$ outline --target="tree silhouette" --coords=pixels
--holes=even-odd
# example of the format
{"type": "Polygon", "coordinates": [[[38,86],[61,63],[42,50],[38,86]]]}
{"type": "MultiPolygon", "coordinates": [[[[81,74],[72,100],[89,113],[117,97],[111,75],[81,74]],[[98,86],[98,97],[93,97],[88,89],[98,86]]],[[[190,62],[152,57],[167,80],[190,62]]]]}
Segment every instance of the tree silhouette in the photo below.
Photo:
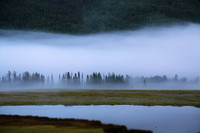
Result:
{"type": "MultiPolygon", "coordinates": [[[[91,84],[104,85],[111,84],[109,85],[118,84],[116,85],[122,84],[126,85],[132,81],[135,82],[137,82],[144,85],[145,86],[147,82],[150,83],[158,83],[171,82],[178,81],[178,83],[186,83],[188,82],[186,77],[181,78],[181,76],[178,80],[178,75],[176,74],[173,78],[169,79],[165,75],[161,76],[158,75],[150,77],[134,77],[136,78],[130,77],[128,74],[124,79],[124,76],[119,74],[111,73],[113,74],[108,73],[107,75],[103,75],[99,72],[95,72],[86,75],[86,80],[84,83],[83,78],[84,78],[83,73],[78,72],[73,74],[69,72],[67,72],[62,75],[62,79],[60,74],[59,76],[59,80],[58,84],[63,83],[65,83],[62,85],[80,85],[81,82],[83,86],[84,84],[89,85],[91,84]]],[[[50,76],[47,76],[47,80],[44,75],[37,72],[33,73],[28,73],[30,72],[26,71],[21,74],[20,72],[18,75],[16,71],[13,71],[12,75],[11,72],[12,71],[8,71],[5,75],[1,76],[1,84],[5,84],[8,85],[9,83],[13,83],[16,85],[22,83],[34,83],[34,85],[36,84],[41,85],[46,82],[47,84],[52,83],[50,84],[54,83],[54,78],[52,73],[50,78],[50,76]]],[[[199,78],[198,77],[191,81],[191,83],[197,83],[199,82],[199,78]]]]}
{"type": "Polygon", "coordinates": [[[42,73],[41,75],[41,82],[44,83],[45,81],[45,77],[42,73]]]}
{"type": "Polygon", "coordinates": [[[29,72],[27,70],[25,73],[24,71],[22,78],[24,82],[30,81],[30,77],[31,77],[29,72]]]}
{"type": "Polygon", "coordinates": [[[80,79],[80,72],[78,72],[78,79],[80,79]]]}
{"type": "Polygon", "coordinates": [[[67,72],[67,80],[70,80],[71,78],[70,72],[67,72]]]}
{"type": "Polygon", "coordinates": [[[9,82],[11,82],[11,71],[8,71],[7,75],[8,81],[9,82]]]}
{"type": "Polygon", "coordinates": [[[86,78],[87,83],[91,82],[90,81],[89,75],[87,75],[86,78]]]}
{"type": "Polygon", "coordinates": [[[22,79],[21,72],[18,76],[18,81],[21,81],[22,79]]]}
{"type": "Polygon", "coordinates": [[[17,81],[17,75],[16,71],[13,71],[13,75],[12,73],[13,77],[13,80],[16,81],[17,81]]]}

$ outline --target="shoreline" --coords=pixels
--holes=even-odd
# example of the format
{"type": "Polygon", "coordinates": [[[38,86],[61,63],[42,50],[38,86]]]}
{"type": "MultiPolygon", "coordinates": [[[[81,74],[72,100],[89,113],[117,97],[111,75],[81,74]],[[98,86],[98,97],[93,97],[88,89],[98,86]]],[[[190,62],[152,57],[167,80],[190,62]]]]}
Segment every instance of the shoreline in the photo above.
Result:
{"type": "Polygon", "coordinates": [[[26,132],[24,133],[35,132],[40,132],[59,133],[68,132],[79,133],[80,131],[83,133],[89,132],[108,133],[114,133],[118,132],[123,133],[152,133],[152,131],[142,130],[137,130],[133,129],[129,130],[125,127],[127,126],[110,124],[105,124],[100,121],[93,120],[93,121],[82,119],[62,119],[43,117],[33,116],[29,116],[9,115],[0,115],[0,120],[1,118],[0,125],[0,131],[10,133],[17,133],[21,131],[26,132]]]}

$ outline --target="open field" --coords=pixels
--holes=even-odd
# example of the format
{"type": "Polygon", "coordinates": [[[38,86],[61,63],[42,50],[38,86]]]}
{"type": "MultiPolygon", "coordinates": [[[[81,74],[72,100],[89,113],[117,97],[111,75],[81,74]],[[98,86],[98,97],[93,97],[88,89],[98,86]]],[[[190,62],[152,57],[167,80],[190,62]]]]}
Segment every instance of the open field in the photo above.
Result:
{"type": "Polygon", "coordinates": [[[30,91],[18,91],[4,92],[0,92],[0,105],[56,105],[60,104],[65,105],[146,105],[150,106],[155,105],[160,105],[183,106],[193,106],[200,107],[200,90],[34,90],[30,91]]]}
{"type": "Polygon", "coordinates": [[[23,116],[18,116],[0,115],[0,120],[1,118],[0,125],[0,132],[3,133],[22,133],[20,132],[27,133],[42,133],[46,132],[51,133],[97,133],[119,133],[117,132],[124,133],[152,133],[151,131],[133,130],[127,130],[126,126],[122,126],[107,124],[103,124],[99,121],[78,120],[76,119],[60,119],[43,117],[23,116]]]}

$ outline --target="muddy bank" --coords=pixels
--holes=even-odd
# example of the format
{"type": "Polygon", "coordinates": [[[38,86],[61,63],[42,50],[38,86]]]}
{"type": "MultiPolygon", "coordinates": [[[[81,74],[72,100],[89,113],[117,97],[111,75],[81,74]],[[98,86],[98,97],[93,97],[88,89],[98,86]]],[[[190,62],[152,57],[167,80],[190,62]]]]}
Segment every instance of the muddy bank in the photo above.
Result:
{"type": "MultiPolygon", "coordinates": [[[[127,126],[108,124],[104,124],[99,121],[93,121],[77,119],[59,119],[55,118],[39,117],[28,116],[6,115],[0,115],[0,131],[3,132],[9,132],[9,128],[16,128],[16,130],[20,128],[28,127],[34,127],[36,130],[37,132],[37,127],[43,128],[49,127],[58,128],[62,130],[62,131],[75,130],[75,132],[79,129],[85,131],[92,129],[95,133],[97,129],[98,130],[101,131],[105,133],[152,133],[152,131],[133,130],[129,130],[125,127],[127,126]]],[[[30,129],[31,132],[31,128],[30,129]]]]}

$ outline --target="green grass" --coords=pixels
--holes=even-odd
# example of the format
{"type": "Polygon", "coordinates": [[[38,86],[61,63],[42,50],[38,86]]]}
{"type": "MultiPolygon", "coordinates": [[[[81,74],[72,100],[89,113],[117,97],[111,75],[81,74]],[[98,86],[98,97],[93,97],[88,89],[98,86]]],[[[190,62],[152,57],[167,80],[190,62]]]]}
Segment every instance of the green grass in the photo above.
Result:
{"type": "Polygon", "coordinates": [[[12,92],[0,92],[0,105],[56,105],[60,104],[65,105],[146,105],[150,106],[155,105],[161,105],[184,106],[193,106],[200,107],[200,91],[198,90],[46,90],[38,91],[34,90],[36,91],[30,91],[22,92],[24,91],[12,92]]]}

